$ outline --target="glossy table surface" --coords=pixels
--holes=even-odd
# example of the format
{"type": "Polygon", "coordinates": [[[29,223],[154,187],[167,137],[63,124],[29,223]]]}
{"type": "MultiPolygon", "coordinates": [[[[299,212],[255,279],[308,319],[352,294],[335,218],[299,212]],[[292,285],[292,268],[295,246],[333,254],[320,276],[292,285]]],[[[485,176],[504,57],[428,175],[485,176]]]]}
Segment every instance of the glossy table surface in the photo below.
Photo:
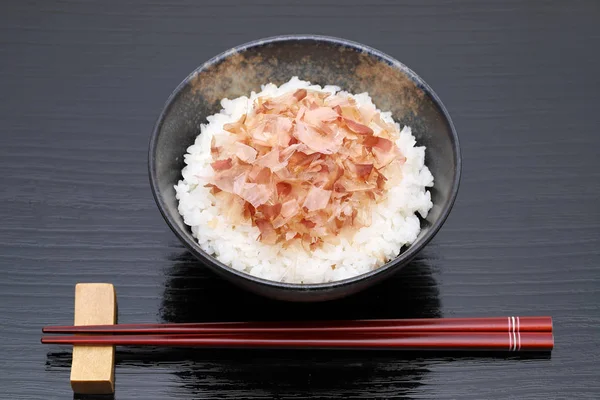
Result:
{"type": "Polygon", "coordinates": [[[116,399],[267,398],[337,397],[431,399],[594,399],[600,397],[600,184],[600,110],[599,4],[595,1],[556,2],[532,1],[286,1],[267,0],[242,2],[208,0],[204,1],[96,2],[3,2],[0,14],[0,172],[0,399],[72,399],[69,383],[71,349],[67,346],[43,346],[38,342],[42,325],[72,323],[74,285],[78,282],[112,282],[117,289],[120,322],[193,321],[549,315],[553,317],[557,344],[551,355],[523,356],[365,352],[213,350],[118,348],[116,372],[116,399]],[[406,63],[429,83],[446,104],[459,132],[463,154],[463,178],[455,207],[443,229],[410,266],[377,288],[343,300],[321,304],[287,304],[256,297],[226,283],[198,264],[183,248],[161,218],[151,195],[147,175],[147,150],[150,131],[168,95],[187,74],[210,57],[243,42],[283,33],[312,33],[336,36],[368,44],[406,63]]]}

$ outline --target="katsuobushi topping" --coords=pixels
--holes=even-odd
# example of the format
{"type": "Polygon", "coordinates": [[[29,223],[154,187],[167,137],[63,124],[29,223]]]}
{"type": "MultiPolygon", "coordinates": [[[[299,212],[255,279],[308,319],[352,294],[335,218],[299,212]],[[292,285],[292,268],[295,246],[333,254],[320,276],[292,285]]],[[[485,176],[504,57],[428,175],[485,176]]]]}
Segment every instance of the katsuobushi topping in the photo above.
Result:
{"type": "Polygon", "coordinates": [[[213,137],[211,147],[213,176],[209,184],[224,213],[234,222],[248,221],[260,229],[259,241],[269,244],[288,243],[298,240],[306,247],[315,248],[324,242],[335,242],[341,237],[371,224],[371,207],[386,198],[387,189],[401,178],[401,167],[405,160],[395,142],[399,134],[398,125],[385,121],[373,105],[359,105],[353,97],[346,94],[299,89],[276,97],[257,97],[240,119],[223,127],[228,134],[213,137]]]}

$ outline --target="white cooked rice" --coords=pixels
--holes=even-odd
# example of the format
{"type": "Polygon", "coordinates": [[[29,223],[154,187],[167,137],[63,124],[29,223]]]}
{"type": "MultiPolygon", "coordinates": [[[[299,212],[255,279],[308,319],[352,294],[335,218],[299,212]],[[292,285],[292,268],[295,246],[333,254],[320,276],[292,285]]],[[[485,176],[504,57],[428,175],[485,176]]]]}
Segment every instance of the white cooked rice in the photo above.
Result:
{"type": "Polygon", "coordinates": [[[252,92],[249,98],[245,96],[233,100],[223,99],[221,112],[207,117],[208,124],[202,124],[200,134],[185,156],[186,167],[182,171],[183,178],[175,187],[179,212],[204,251],[233,268],[261,278],[281,282],[311,284],[341,280],[365,273],[377,268],[398,255],[402,247],[415,241],[420,231],[420,222],[416,213],[425,218],[433,205],[427,187],[433,187],[433,176],[424,164],[425,147],[418,147],[409,127],[400,128],[389,112],[382,112],[381,116],[387,123],[395,123],[400,132],[395,142],[406,159],[402,172],[402,182],[389,190],[387,198],[372,209],[372,225],[358,229],[351,242],[343,239],[339,245],[324,244],[322,248],[310,252],[298,247],[283,248],[280,244],[270,245],[257,241],[260,231],[249,224],[233,226],[225,217],[221,215],[209,188],[204,187],[213,173],[210,148],[212,136],[230,134],[222,130],[224,124],[237,121],[258,96],[276,96],[301,88],[350,95],[360,104],[374,104],[367,93],[352,95],[335,86],[320,87],[294,77],[279,87],[270,83],[263,86],[260,93],[252,92]]]}

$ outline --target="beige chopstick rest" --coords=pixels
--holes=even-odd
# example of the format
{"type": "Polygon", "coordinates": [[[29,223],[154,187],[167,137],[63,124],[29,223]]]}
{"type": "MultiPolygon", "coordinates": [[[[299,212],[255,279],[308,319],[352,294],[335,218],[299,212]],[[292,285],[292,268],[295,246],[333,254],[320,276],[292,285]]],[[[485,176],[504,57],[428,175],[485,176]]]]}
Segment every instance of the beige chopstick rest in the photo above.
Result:
{"type": "MultiPolygon", "coordinates": [[[[71,386],[74,392],[80,394],[114,394],[114,375],[115,353],[114,346],[101,346],[73,345],[71,374],[70,378],[71,386]]],[[[80,283],[75,286],[75,302],[74,325],[115,324],[117,319],[117,308],[116,293],[113,285],[105,283],[80,283]]]]}

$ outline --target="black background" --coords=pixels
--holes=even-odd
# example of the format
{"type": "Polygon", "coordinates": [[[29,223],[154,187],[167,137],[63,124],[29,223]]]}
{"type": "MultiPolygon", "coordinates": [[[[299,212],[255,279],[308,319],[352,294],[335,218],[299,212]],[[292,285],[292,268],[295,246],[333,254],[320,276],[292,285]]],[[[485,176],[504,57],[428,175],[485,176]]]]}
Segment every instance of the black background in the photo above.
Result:
{"type": "Polygon", "coordinates": [[[555,322],[556,346],[551,356],[532,358],[374,352],[215,351],[122,349],[117,352],[117,399],[316,397],[470,399],[499,398],[597,398],[600,394],[599,182],[600,67],[599,1],[546,2],[538,1],[275,1],[240,2],[212,0],[201,2],[138,2],[6,1],[1,4],[0,25],[0,396],[7,399],[72,399],[69,383],[70,348],[38,344],[42,325],[72,323],[74,285],[78,282],[112,282],[117,288],[121,322],[315,318],[348,318],[525,315],[551,315],[555,322]],[[209,273],[186,253],[159,215],[149,188],[146,163],[149,134],[167,96],[188,73],[212,56],[243,42],[283,33],[311,33],[338,36],[376,47],[408,65],[431,85],[451,112],[462,143],[464,170],[458,200],[445,226],[414,263],[389,281],[365,293],[340,301],[317,305],[277,303],[242,292],[209,273]]]}

